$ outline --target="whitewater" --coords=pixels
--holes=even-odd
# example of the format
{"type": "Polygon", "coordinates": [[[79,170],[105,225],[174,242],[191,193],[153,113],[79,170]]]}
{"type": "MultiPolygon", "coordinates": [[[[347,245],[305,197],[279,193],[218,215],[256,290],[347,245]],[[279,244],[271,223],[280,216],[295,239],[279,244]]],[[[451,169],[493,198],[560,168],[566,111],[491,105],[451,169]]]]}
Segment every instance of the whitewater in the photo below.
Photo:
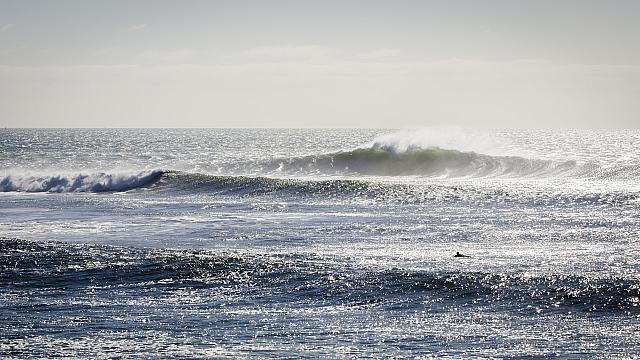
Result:
{"type": "Polygon", "coordinates": [[[0,129],[0,357],[180,357],[199,358],[292,357],[593,358],[637,358],[640,351],[640,130],[488,130],[449,128],[428,128],[415,130],[353,129],[0,129]],[[453,258],[458,251],[471,257],[453,258]]]}

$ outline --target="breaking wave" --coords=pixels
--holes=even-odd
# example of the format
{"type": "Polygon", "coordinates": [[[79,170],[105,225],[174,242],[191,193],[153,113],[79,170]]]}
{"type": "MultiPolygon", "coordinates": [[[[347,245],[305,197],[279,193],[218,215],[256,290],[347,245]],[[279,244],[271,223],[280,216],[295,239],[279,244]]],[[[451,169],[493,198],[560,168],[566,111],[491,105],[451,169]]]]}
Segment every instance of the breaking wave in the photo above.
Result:
{"type": "Polygon", "coordinates": [[[383,190],[380,185],[375,185],[368,176],[393,178],[403,176],[437,179],[562,179],[637,180],[640,176],[640,166],[632,164],[600,164],[592,162],[560,161],[509,156],[496,156],[434,147],[426,148],[408,146],[400,148],[375,142],[367,147],[321,154],[287,157],[215,166],[214,174],[169,170],[117,171],[96,171],[92,172],[70,171],[52,171],[47,174],[16,170],[5,170],[4,177],[0,176],[0,192],[49,192],[54,193],[77,192],[117,192],[170,183],[173,187],[194,189],[195,187],[218,191],[233,191],[239,193],[261,193],[279,191],[298,193],[324,193],[329,194],[349,192],[375,194],[389,190],[388,183],[383,190]],[[308,176],[325,176],[324,180],[308,180],[308,176]],[[328,180],[326,176],[338,176],[341,178],[328,180]],[[299,176],[307,177],[307,181],[299,181],[299,176]]]}
{"type": "Polygon", "coordinates": [[[404,152],[397,152],[392,148],[376,147],[336,152],[327,154],[313,155],[274,160],[265,167],[267,171],[279,171],[287,173],[308,172],[313,172],[325,174],[347,174],[352,173],[364,175],[387,176],[417,175],[459,177],[463,176],[514,175],[525,175],[538,174],[550,170],[570,170],[576,162],[569,162],[556,164],[545,160],[532,160],[516,157],[495,157],[469,152],[436,148],[422,149],[410,149],[404,152]]]}
{"type": "Polygon", "coordinates": [[[155,170],[129,174],[119,174],[97,173],[91,175],[7,176],[0,182],[0,192],[48,192],[52,193],[75,192],[115,192],[139,189],[172,195],[206,194],[215,196],[235,198],[262,197],[293,198],[306,201],[338,201],[376,202],[404,204],[440,201],[486,201],[490,202],[517,201],[533,202],[543,204],[558,202],[588,204],[627,204],[639,201],[640,193],[615,190],[586,192],[582,191],[575,192],[564,189],[560,192],[523,192],[512,189],[493,186],[478,186],[472,183],[439,181],[426,183],[379,181],[375,179],[330,178],[325,179],[278,178],[262,176],[232,176],[212,175],[169,170],[155,170]]]}
{"type": "Polygon", "coordinates": [[[100,172],[88,174],[79,173],[75,174],[35,175],[28,174],[8,175],[0,179],[0,192],[55,192],[59,193],[66,192],[97,192],[124,191],[146,186],[158,180],[164,171],[156,170],[131,173],[112,173],[100,172]]]}

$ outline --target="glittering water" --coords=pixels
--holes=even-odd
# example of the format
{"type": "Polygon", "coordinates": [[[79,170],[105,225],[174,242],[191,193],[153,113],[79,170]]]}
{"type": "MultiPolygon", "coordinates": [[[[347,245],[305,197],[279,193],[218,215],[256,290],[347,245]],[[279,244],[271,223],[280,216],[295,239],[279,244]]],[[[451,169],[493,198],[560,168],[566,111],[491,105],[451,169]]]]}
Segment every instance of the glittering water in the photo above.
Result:
{"type": "Polygon", "coordinates": [[[3,129],[0,138],[0,356],[22,358],[26,356],[247,357],[424,357],[640,357],[640,156],[638,131],[470,131],[462,129],[428,129],[417,131],[363,130],[35,130],[3,129]],[[457,250],[472,257],[453,258],[457,250]]]}

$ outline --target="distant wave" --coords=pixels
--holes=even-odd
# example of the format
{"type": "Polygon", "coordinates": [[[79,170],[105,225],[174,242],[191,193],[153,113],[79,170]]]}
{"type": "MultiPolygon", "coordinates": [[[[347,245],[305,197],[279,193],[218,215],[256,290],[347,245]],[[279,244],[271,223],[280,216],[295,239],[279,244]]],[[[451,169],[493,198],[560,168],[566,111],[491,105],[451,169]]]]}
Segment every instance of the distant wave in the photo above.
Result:
{"type": "Polygon", "coordinates": [[[146,186],[158,180],[164,171],[156,170],[129,173],[110,173],[104,172],[88,173],[39,175],[27,174],[13,174],[7,175],[0,180],[0,192],[54,192],[58,193],[67,192],[97,192],[124,191],[146,186]]]}

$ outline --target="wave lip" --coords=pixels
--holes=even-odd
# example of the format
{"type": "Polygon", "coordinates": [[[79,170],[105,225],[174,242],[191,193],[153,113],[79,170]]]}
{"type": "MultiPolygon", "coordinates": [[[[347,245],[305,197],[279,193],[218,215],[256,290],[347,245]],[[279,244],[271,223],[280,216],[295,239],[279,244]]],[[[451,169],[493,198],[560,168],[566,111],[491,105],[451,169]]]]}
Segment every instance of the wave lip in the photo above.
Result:
{"type": "Polygon", "coordinates": [[[85,174],[81,173],[71,174],[39,175],[33,175],[29,174],[21,175],[8,175],[0,179],[0,192],[48,192],[55,193],[78,192],[101,192],[124,191],[142,187],[152,184],[160,178],[164,172],[161,170],[149,170],[151,171],[114,173],[100,172],[85,174]]]}

